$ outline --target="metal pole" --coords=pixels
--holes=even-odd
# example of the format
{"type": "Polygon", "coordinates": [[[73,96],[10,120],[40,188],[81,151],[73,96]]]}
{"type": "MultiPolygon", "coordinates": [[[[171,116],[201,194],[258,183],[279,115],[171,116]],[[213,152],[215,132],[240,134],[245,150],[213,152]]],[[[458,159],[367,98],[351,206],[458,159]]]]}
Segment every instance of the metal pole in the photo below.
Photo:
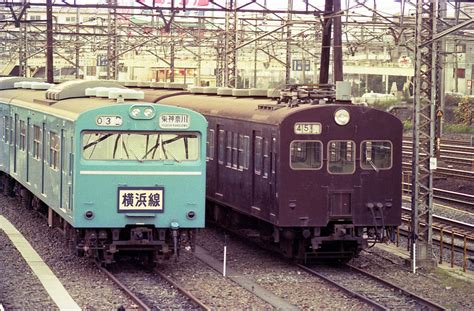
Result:
{"type": "Polygon", "coordinates": [[[46,47],[46,79],[48,83],[53,83],[54,81],[53,55],[53,19],[52,4],[52,0],[47,0],[46,3],[46,34],[47,38],[46,47]]]}
{"type": "MultiPolygon", "coordinates": [[[[288,25],[286,35],[286,56],[285,77],[285,83],[288,84],[290,83],[291,73],[291,60],[292,62],[291,55],[291,30],[290,25],[288,25]]],[[[293,7],[293,0],[288,0],[288,9],[287,20],[287,24],[291,22],[292,18],[292,14],[290,13],[293,7]]]]}
{"type": "Polygon", "coordinates": [[[79,39],[80,27],[80,17],[79,8],[76,8],[76,27],[75,46],[75,78],[79,80],[80,74],[80,43],[79,39]]]}
{"type": "Polygon", "coordinates": [[[325,11],[323,24],[322,41],[321,54],[320,69],[320,73],[319,84],[327,84],[329,80],[330,53],[331,43],[331,37],[332,19],[328,16],[332,14],[333,4],[333,0],[325,0],[325,11]]]}
{"type": "MultiPolygon", "coordinates": [[[[333,50],[334,72],[334,81],[343,81],[343,73],[342,38],[342,34],[341,15],[334,17],[334,31],[333,50]]],[[[341,5],[340,0],[334,0],[333,5],[333,11],[337,14],[341,9],[341,5]]]]}

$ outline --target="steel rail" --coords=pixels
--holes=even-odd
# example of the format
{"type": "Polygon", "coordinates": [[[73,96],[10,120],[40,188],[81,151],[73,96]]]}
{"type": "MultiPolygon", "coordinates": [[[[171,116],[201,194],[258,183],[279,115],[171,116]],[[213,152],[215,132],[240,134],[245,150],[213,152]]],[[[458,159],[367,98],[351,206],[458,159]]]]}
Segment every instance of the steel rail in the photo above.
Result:
{"type": "MultiPolygon", "coordinates": [[[[436,188],[434,188],[433,191],[434,194],[434,198],[443,200],[451,202],[459,203],[472,207],[474,206],[474,195],[450,191],[436,188]],[[453,195],[456,198],[452,198],[453,195]]],[[[403,191],[406,192],[411,193],[411,183],[402,182],[402,187],[403,185],[403,191]]]]}
{"type": "Polygon", "coordinates": [[[368,272],[358,268],[350,264],[346,264],[346,266],[353,270],[354,270],[366,276],[384,284],[396,290],[401,292],[410,297],[416,300],[422,304],[429,308],[429,310],[446,310],[446,308],[442,306],[424,298],[416,294],[402,288],[390,282],[379,277],[368,272]]]}
{"type": "Polygon", "coordinates": [[[132,301],[137,304],[138,307],[142,310],[147,311],[151,311],[151,308],[146,304],[137,296],[131,291],[119,280],[109,271],[105,268],[100,266],[97,267],[108,276],[132,301]]]}
{"type": "MultiPolygon", "coordinates": [[[[469,181],[474,181],[474,171],[469,171],[457,169],[447,168],[443,167],[439,167],[434,171],[435,175],[448,177],[452,177],[457,179],[461,179],[469,181]]],[[[409,171],[411,172],[411,168],[412,164],[408,162],[403,162],[402,165],[404,169],[404,170],[409,171]]]]}
{"type": "MultiPolygon", "coordinates": [[[[419,296],[392,283],[386,280],[380,278],[365,271],[359,269],[349,264],[345,264],[345,266],[377,282],[379,282],[390,288],[395,289],[395,291],[400,292],[409,297],[415,300],[419,303],[429,308],[429,310],[445,310],[447,309],[433,302],[419,296]]],[[[385,306],[381,305],[368,297],[350,289],[329,278],[314,270],[306,266],[301,264],[297,264],[297,266],[311,274],[315,275],[321,278],[346,292],[350,295],[358,298],[362,301],[372,306],[377,310],[390,310],[385,306]]]]}
{"type": "Polygon", "coordinates": [[[363,302],[364,302],[375,308],[375,310],[388,310],[387,308],[381,305],[365,296],[353,291],[350,289],[325,276],[308,267],[303,265],[304,264],[297,264],[297,266],[303,270],[320,278],[335,286],[345,292],[351,296],[356,297],[363,302]]]}
{"type": "Polygon", "coordinates": [[[211,311],[212,309],[199,300],[199,299],[190,292],[186,290],[186,289],[176,282],[157,269],[155,267],[154,272],[164,279],[173,286],[180,291],[180,292],[191,300],[201,308],[207,311],[211,311]]]}
{"type": "MultiPolygon", "coordinates": [[[[469,233],[474,234],[474,225],[469,223],[464,222],[452,219],[442,216],[434,214],[433,216],[433,220],[439,223],[439,225],[443,225],[443,224],[464,230],[469,233]]],[[[402,211],[403,211],[410,215],[412,209],[402,206],[402,211]]]]}

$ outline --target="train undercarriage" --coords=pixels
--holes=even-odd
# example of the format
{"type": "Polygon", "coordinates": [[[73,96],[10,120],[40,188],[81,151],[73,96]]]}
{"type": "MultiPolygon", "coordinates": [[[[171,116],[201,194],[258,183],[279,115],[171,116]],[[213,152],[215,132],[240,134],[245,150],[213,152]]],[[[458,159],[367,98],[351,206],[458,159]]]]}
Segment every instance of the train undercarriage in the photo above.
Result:
{"type": "Polygon", "coordinates": [[[197,229],[185,229],[155,228],[151,226],[128,226],[124,228],[74,228],[57,213],[40,200],[18,182],[3,173],[0,177],[1,194],[18,198],[22,208],[33,209],[46,218],[48,223],[49,227],[58,229],[64,234],[66,246],[70,247],[77,256],[86,256],[92,258],[102,265],[107,265],[115,262],[117,255],[126,255],[135,257],[144,264],[151,266],[174,257],[178,258],[181,249],[194,250],[196,233],[197,229]]]}
{"type": "Polygon", "coordinates": [[[393,238],[394,228],[357,227],[349,223],[330,223],[325,227],[279,227],[267,222],[248,215],[243,214],[228,207],[214,202],[208,202],[206,212],[210,221],[245,238],[253,241],[266,248],[279,253],[285,257],[305,262],[328,259],[346,261],[358,256],[360,252],[374,243],[386,241],[388,237],[393,238]]]}

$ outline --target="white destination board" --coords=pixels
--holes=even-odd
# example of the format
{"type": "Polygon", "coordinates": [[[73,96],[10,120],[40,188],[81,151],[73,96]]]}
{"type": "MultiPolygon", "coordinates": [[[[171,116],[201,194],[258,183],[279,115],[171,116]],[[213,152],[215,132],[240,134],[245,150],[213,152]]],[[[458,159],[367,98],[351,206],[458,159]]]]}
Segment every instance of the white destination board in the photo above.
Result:
{"type": "Polygon", "coordinates": [[[297,134],[321,134],[321,123],[303,122],[296,122],[294,126],[294,133],[297,134]]]}
{"type": "Polygon", "coordinates": [[[118,212],[162,212],[164,209],[164,187],[146,187],[142,188],[128,187],[118,187],[118,212]]]}
{"type": "Polygon", "coordinates": [[[189,115],[187,114],[160,114],[159,121],[159,125],[161,128],[172,129],[185,129],[189,128],[191,119],[189,115]]]}

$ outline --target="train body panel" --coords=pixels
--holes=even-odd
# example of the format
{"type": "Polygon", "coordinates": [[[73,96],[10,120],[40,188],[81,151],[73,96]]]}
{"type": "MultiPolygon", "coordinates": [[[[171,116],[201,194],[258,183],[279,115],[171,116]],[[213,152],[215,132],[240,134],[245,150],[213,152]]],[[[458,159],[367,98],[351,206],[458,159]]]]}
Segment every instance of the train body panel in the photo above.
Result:
{"type": "MultiPolygon", "coordinates": [[[[130,113],[131,108],[127,105],[120,105],[87,111],[78,118],[75,136],[82,137],[82,142],[76,146],[75,199],[75,226],[80,227],[88,227],[90,221],[82,216],[89,210],[97,210],[93,219],[102,227],[124,227],[132,223],[152,224],[158,227],[170,227],[170,222],[175,221],[183,228],[204,227],[204,213],[200,212],[204,209],[205,188],[195,186],[205,184],[205,175],[202,171],[205,159],[205,145],[196,143],[205,140],[205,134],[201,129],[207,125],[203,117],[191,111],[158,105],[148,105],[156,110],[156,118],[148,120],[141,120],[138,125],[136,120],[124,117],[130,113]],[[189,149],[193,151],[195,160],[189,161],[176,160],[171,157],[167,160],[161,161],[150,161],[143,158],[142,148],[138,144],[146,144],[147,138],[150,147],[156,143],[157,118],[163,113],[179,115],[185,112],[193,123],[186,129],[186,133],[195,133],[195,143],[189,149]],[[126,131],[151,133],[148,137],[144,136],[142,141],[136,142],[127,142],[130,148],[121,150],[129,153],[127,160],[111,160],[97,159],[94,153],[91,159],[86,158],[91,154],[82,151],[87,139],[93,139],[95,134],[104,132],[108,135],[113,132],[107,131],[107,127],[96,125],[97,116],[122,116],[123,120],[121,126],[112,127],[114,131],[126,131]],[[119,206],[124,197],[119,197],[118,189],[135,189],[140,187],[147,188],[162,188],[162,196],[159,210],[149,212],[143,209],[131,210],[127,212],[120,212],[119,206]],[[114,213],[110,214],[110,208],[102,209],[101,205],[115,208],[114,213]],[[188,219],[187,214],[194,211],[195,215],[194,219],[188,219]]],[[[132,200],[136,202],[138,194],[134,191],[132,200]]],[[[183,131],[178,130],[168,131],[170,133],[178,133],[183,131]]],[[[117,135],[106,139],[117,139],[117,135]]]]}
{"type": "Polygon", "coordinates": [[[43,91],[10,89],[0,91],[0,122],[2,126],[0,164],[3,193],[20,196],[22,205],[48,211],[48,222],[50,226],[60,226],[71,240],[79,252],[85,252],[107,263],[113,262],[113,253],[122,250],[140,250],[150,252],[155,260],[169,257],[171,252],[177,254],[180,243],[192,243],[195,229],[205,227],[205,155],[207,121],[202,115],[187,109],[135,101],[127,102],[98,98],[68,98],[60,100],[49,100],[43,91]]]}
{"type": "Polygon", "coordinates": [[[401,222],[401,158],[402,124],[398,119],[388,113],[367,107],[338,102],[333,104],[299,105],[278,104],[270,99],[238,98],[220,96],[190,95],[179,95],[158,99],[160,103],[190,108],[204,114],[209,122],[207,161],[207,197],[211,203],[210,211],[214,220],[231,226],[235,224],[244,227],[251,224],[261,238],[279,244],[282,252],[289,256],[305,256],[320,252],[324,248],[328,257],[352,257],[367,245],[367,240],[384,240],[401,222]],[[342,112],[344,124],[338,124],[335,117],[342,112]]]}

